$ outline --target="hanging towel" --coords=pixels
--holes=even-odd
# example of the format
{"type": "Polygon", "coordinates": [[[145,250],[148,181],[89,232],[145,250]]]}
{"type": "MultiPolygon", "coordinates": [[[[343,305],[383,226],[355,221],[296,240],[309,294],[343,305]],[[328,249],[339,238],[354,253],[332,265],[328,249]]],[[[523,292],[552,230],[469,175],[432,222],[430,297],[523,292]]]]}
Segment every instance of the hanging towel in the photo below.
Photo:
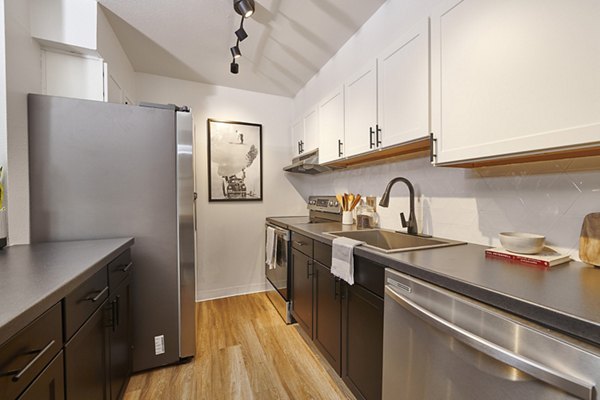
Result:
{"type": "Polygon", "coordinates": [[[353,251],[354,247],[361,245],[363,242],[343,237],[334,238],[332,245],[332,260],[331,273],[336,276],[342,279],[351,285],[354,285],[354,262],[353,251]]]}
{"type": "Polygon", "coordinates": [[[265,262],[269,269],[274,269],[276,265],[276,230],[268,225],[267,229],[266,242],[266,258],[265,262]]]}

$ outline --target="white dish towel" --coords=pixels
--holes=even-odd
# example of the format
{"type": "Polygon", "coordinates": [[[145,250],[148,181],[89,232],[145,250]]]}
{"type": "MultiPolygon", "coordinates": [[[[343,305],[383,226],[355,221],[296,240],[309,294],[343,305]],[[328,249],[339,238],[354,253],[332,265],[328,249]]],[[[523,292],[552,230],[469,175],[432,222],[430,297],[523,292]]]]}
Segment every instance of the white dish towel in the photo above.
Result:
{"type": "Polygon", "coordinates": [[[361,245],[365,242],[343,237],[338,237],[332,241],[332,260],[331,273],[336,276],[342,279],[351,285],[354,285],[354,262],[353,251],[354,247],[361,245]]]}
{"type": "Polygon", "coordinates": [[[276,266],[276,232],[274,228],[267,226],[266,243],[266,259],[265,261],[269,268],[270,269],[274,269],[276,266]]]}

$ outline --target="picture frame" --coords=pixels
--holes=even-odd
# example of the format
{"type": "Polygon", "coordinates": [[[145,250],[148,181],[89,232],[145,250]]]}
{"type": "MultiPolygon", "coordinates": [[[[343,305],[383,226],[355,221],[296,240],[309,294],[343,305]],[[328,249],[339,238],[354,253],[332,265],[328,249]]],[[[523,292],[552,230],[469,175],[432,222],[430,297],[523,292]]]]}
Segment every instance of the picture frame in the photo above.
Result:
{"type": "Polygon", "coordinates": [[[208,175],[208,202],[249,201],[263,201],[263,170],[262,137],[262,124],[236,121],[224,121],[208,118],[207,123],[208,175]]]}

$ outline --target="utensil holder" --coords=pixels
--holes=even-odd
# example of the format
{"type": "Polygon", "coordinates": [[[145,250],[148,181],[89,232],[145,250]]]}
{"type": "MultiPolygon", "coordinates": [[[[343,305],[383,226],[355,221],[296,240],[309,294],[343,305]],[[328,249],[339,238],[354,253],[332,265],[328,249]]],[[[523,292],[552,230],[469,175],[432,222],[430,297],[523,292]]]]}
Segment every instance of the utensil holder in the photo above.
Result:
{"type": "Polygon", "coordinates": [[[342,224],[345,225],[352,225],[353,223],[353,215],[352,211],[343,211],[342,218],[342,224]]]}

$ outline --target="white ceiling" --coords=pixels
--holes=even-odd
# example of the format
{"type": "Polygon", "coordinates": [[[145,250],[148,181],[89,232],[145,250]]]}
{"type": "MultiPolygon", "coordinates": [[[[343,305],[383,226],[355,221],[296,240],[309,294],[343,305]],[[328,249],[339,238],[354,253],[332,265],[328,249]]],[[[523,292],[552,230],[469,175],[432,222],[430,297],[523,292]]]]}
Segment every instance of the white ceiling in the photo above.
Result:
{"type": "Polygon", "coordinates": [[[97,0],[108,10],[106,14],[133,66],[136,71],[279,95],[294,96],[306,83],[386,0],[256,0],[256,13],[243,24],[249,37],[241,43],[242,58],[238,60],[240,67],[239,75],[234,75],[229,72],[231,57],[229,48],[235,44],[234,31],[238,29],[241,17],[234,12],[232,0],[97,0]]]}

